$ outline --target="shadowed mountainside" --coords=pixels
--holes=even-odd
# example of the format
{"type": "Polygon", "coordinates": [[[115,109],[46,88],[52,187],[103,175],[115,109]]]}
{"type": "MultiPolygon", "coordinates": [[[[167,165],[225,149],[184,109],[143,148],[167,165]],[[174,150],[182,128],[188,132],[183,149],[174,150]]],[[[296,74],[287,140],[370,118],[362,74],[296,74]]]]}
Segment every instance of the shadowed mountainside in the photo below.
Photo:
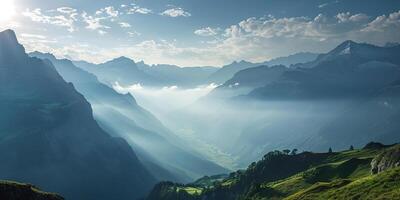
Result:
{"type": "Polygon", "coordinates": [[[120,138],[113,138],[101,129],[93,117],[90,105],[83,96],[76,91],[72,84],[66,83],[56,70],[54,66],[37,58],[31,58],[26,54],[23,46],[19,44],[14,32],[9,29],[0,33],[0,156],[0,178],[32,183],[46,190],[56,192],[68,199],[85,199],[89,200],[138,198],[144,196],[156,181],[154,177],[144,168],[126,141],[120,138]]]}

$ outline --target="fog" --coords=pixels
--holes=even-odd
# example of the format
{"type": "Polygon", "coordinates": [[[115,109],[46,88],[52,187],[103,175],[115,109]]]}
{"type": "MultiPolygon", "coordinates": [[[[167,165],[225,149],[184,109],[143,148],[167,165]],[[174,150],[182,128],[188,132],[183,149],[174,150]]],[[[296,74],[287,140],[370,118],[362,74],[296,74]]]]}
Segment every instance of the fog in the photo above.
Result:
{"type": "Polygon", "coordinates": [[[116,82],[114,89],[120,93],[131,93],[137,100],[139,104],[157,116],[165,126],[191,147],[208,159],[229,169],[236,169],[246,167],[250,162],[260,159],[263,154],[275,149],[296,148],[300,150],[315,150],[323,151],[325,147],[322,140],[319,140],[318,134],[325,124],[333,119],[350,102],[337,100],[311,101],[304,100],[300,101],[286,101],[282,100],[270,101],[260,101],[237,98],[221,99],[207,94],[218,86],[214,84],[188,89],[181,89],[175,86],[159,88],[147,88],[139,84],[128,86],[122,86],[116,82]]]}
{"type": "Polygon", "coordinates": [[[166,86],[161,88],[157,88],[142,86],[140,83],[129,86],[121,86],[117,81],[112,87],[118,92],[123,94],[130,93],[134,96],[138,103],[149,110],[158,117],[160,117],[178,109],[183,108],[193,103],[201,97],[206,95],[212,90],[219,85],[213,84],[205,85],[201,85],[197,87],[188,89],[182,89],[177,86],[166,86]]]}

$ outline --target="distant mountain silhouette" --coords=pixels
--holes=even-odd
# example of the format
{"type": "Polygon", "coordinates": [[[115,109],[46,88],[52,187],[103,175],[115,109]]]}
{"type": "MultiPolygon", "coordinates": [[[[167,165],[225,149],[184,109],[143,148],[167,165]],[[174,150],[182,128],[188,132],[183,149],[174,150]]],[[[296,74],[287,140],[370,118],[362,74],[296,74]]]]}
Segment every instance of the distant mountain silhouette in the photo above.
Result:
{"type": "Polygon", "coordinates": [[[45,190],[59,193],[68,199],[85,199],[89,200],[138,198],[144,196],[156,180],[144,167],[126,141],[119,138],[113,138],[101,129],[93,118],[90,105],[82,95],[76,91],[73,85],[64,81],[51,63],[29,57],[22,46],[18,42],[14,32],[9,29],[0,33],[0,164],[0,179],[13,180],[32,183],[45,190]]]}
{"type": "Polygon", "coordinates": [[[309,53],[303,52],[305,53],[299,53],[291,55],[284,57],[280,57],[267,61],[260,63],[255,63],[244,61],[236,62],[236,61],[228,65],[224,66],[220,69],[214,73],[208,78],[208,82],[213,82],[218,84],[222,84],[234,77],[235,74],[240,71],[243,70],[254,67],[260,66],[264,66],[285,65],[286,67],[290,67],[291,65],[310,62],[316,59],[319,54],[309,53]]]}
{"type": "Polygon", "coordinates": [[[114,59],[98,65],[82,61],[75,62],[76,65],[91,73],[92,73],[98,77],[100,81],[110,86],[114,85],[116,81],[117,82],[123,85],[128,85],[139,84],[153,86],[162,84],[162,81],[140,70],[134,61],[126,57],[120,57],[114,59]]]}
{"type": "Polygon", "coordinates": [[[207,83],[205,82],[210,75],[218,70],[220,68],[212,67],[180,67],[173,65],[168,65],[162,64],[154,65],[150,66],[143,63],[138,63],[138,66],[141,66],[141,70],[151,75],[160,79],[160,80],[164,80],[165,84],[171,86],[175,85],[179,87],[187,88],[191,88],[196,87],[207,83]]]}
{"type": "Polygon", "coordinates": [[[155,65],[148,65],[143,62],[144,61],[136,63],[132,60],[126,57],[120,57],[110,61],[97,65],[83,61],[75,61],[74,64],[79,67],[98,76],[101,81],[109,85],[113,85],[116,81],[123,85],[131,85],[140,83],[142,85],[149,87],[153,87],[176,86],[185,88],[186,87],[194,87],[200,85],[205,84],[207,77],[218,69],[214,67],[180,67],[173,65],[167,65],[163,64],[155,65]]]}
{"type": "Polygon", "coordinates": [[[304,63],[307,63],[315,60],[319,55],[319,54],[307,52],[300,52],[302,53],[298,53],[291,55],[288,56],[275,58],[270,60],[263,63],[262,64],[269,66],[280,65],[284,65],[288,67],[289,67],[292,65],[304,63]]]}
{"type": "Polygon", "coordinates": [[[236,61],[228,65],[223,66],[223,67],[214,73],[210,75],[209,79],[208,77],[208,82],[212,83],[221,84],[233,77],[234,74],[242,70],[249,68],[258,66],[258,64],[245,61],[241,60],[243,61],[237,62],[236,61]]]}
{"type": "Polygon", "coordinates": [[[389,47],[385,48],[367,44],[361,44],[350,41],[345,41],[327,54],[322,54],[313,62],[297,66],[297,70],[286,71],[279,80],[253,91],[250,96],[267,99],[283,99],[288,98],[297,99],[312,98],[310,99],[333,98],[349,98],[367,96],[373,91],[383,87],[400,78],[399,70],[400,58],[399,59],[400,46],[389,47]]]}
{"type": "Polygon", "coordinates": [[[235,74],[233,78],[230,79],[223,84],[212,91],[208,96],[209,97],[228,98],[240,95],[245,95],[255,89],[263,86],[276,80],[278,80],[285,71],[290,70],[286,66],[280,65],[271,67],[263,65],[263,66],[254,67],[239,71],[235,74]]]}

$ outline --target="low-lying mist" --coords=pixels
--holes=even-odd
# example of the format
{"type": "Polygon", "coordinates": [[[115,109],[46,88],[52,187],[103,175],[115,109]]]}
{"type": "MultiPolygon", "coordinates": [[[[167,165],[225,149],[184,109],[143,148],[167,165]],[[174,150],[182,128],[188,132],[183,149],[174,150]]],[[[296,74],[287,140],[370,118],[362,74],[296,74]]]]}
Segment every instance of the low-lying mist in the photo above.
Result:
{"type": "Polygon", "coordinates": [[[218,86],[217,84],[201,85],[194,88],[184,89],[177,86],[167,86],[160,88],[149,87],[143,86],[140,83],[128,86],[123,86],[116,82],[113,87],[117,92],[124,94],[130,93],[134,96],[138,103],[149,110],[158,117],[161,117],[171,112],[185,107],[196,102],[199,98],[204,96],[218,86]]]}
{"type": "Polygon", "coordinates": [[[207,95],[211,91],[217,86],[213,84],[189,89],[181,89],[176,86],[160,88],[147,88],[139,84],[125,87],[116,82],[114,89],[121,93],[130,93],[137,99],[138,103],[156,115],[165,125],[197,151],[207,158],[229,169],[235,169],[245,167],[251,162],[258,159],[269,150],[290,148],[324,150],[312,145],[321,141],[315,141],[320,129],[349,103],[345,101],[302,101],[288,101],[280,100],[273,101],[241,100],[240,98],[224,99],[207,95]]]}

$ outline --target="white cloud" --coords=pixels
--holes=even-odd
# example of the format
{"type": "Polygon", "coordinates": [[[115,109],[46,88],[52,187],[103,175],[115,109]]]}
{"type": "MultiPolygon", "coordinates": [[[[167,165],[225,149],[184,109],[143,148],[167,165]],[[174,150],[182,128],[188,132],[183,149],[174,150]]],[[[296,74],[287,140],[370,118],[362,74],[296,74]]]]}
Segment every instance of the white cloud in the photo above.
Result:
{"type": "Polygon", "coordinates": [[[68,14],[76,13],[77,11],[76,9],[69,7],[60,7],[56,9],[58,12],[68,14]]]}
{"type": "Polygon", "coordinates": [[[101,34],[101,33],[105,33],[104,29],[109,29],[110,27],[105,25],[100,22],[105,19],[107,18],[103,17],[96,17],[88,15],[86,12],[83,12],[81,16],[82,16],[83,20],[87,25],[85,28],[92,30],[102,30],[98,32],[101,34]]]}
{"type": "Polygon", "coordinates": [[[22,13],[23,16],[28,17],[33,21],[36,22],[55,25],[55,26],[66,27],[69,32],[71,32],[75,31],[74,22],[77,21],[77,17],[76,19],[77,14],[76,10],[71,8],[62,7],[62,8],[57,9],[57,13],[54,14],[56,15],[48,15],[44,14],[40,8],[37,8],[33,10],[27,9],[22,13]]]}
{"type": "Polygon", "coordinates": [[[126,22],[120,22],[119,25],[123,28],[128,28],[132,26],[128,23],[126,22]]]}
{"type": "Polygon", "coordinates": [[[131,32],[127,32],[129,36],[130,37],[134,37],[142,35],[138,32],[136,31],[129,31],[131,32]]]}
{"type": "Polygon", "coordinates": [[[366,26],[362,31],[367,32],[381,32],[392,33],[397,31],[397,35],[400,37],[398,33],[399,33],[400,29],[400,9],[399,11],[389,14],[389,16],[383,15],[376,17],[373,21],[369,22],[366,26]]]}
{"type": "Polygon", "coordinates": [[[336,1],[325,3],[318,5],[318,8],[322,9],[323,8],[324,8],[333,4],[339,3],[339,1],[337,0],[336,1]]]}
{"type": "Polygon", "coordinates": [[[100,35],[104,35],[108,33],[107,32],[103,30],[98,30],[98,32],[100,35]]]}
{"type": "Polygon", "coordinates": [[[161,13],[161,15],[165,16],[174,17],[190,17],[191,15],[192,14],[188,12],[179,7],[174,8],[168,9],[161,13]]]}
{"type": "Polygon", "coordinates": [[[108,6],[108,7],[103,8],[97,11],[96,10],[96,15],[106,14],[109,17],[114,18],[119,16],[119,11],[117,10],[112,6],[108,6]]]}
{"type": "Polygon", "coordinates": [[[137,13],[142,14],[151,14],[152,12],[152,10],[147,8],[141,7],[134,4],[132,4],[133,7],[128,9],[127,14],[133,14],[137,13]]]}
{"type": "Polygon", "coordinates": [[[358,13],[360,14],[351,15],[350,12],[345,12],[347,13],[340,13],[336,15],[336,19],[337,18],[339,23],[354,22],[359,22],[367,20],[369,18],[366,14],[358,13]]]}
{"type": "MultiPolygon", "coordinates": [[[[69,48],[67,52],[63,47],[57,48],[51,45],[58,52],[66,52],[74,58],[79,58],[98,63],[120,56],[129,56],[139,60],[143,60],[150,64],[164,63],[169,64],[176,64],[182,66],[198,66],[203,65],[219,66],[237,60],[246,60],[254,62],[261,62],[276,57],[297,53],[302,51],[323,52],[330,50],[345,40],[354,40],[358,42],[365,42],[382,45],[388,42],[400,42],[400,11],[389,14],[373,17],[360,13],[341,13],[331,16],[320,14],[314,17],[286,17],[278,18],[271,16],[258,18],[254,17],[246,19],[218,31],[208,27],[197,30],[196,34],[214,36],[208,41],[203,41],[200,45],[186,46],[183,42],[160,40],[148,40],[136,43],[118,43],[113,47],[102,48],[93,46],[89,49],[85,50],[69,48]]],[[[91,17],[86,14],[87,28],[105,34],[109,27],[101,23],[103,19],[110,19],[103,16],[97,16],[91,17]]],[[[141,35],[137,31],[126,32],[127,36],[134,37],[141,35]]]]}
{"type": "Polygon", "coordinates": [[[194,31],[195,34],[201,36],[214,36],[218,34],[220,30],[220,28],[215,28],[208,27],[200,29],[194,31]]]}
{"type": "Polygon", "coordinates": [[[34,34],[25,33],[21,33],[20,36],[24,38],[29,38],[42,39],[46,39],[46,36],[42,35],[34,34]]]}

